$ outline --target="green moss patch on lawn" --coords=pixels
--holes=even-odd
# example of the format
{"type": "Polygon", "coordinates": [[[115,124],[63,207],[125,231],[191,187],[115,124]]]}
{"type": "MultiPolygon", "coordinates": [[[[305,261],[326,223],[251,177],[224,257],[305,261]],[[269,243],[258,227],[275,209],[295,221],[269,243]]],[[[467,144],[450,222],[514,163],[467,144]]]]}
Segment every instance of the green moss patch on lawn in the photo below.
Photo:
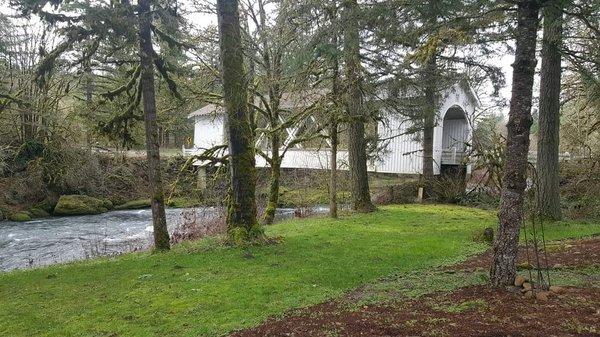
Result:
{"type": "MultiPolygon", "coordinates": [[[[481,210],[462,207],[438,205],[404,205],[383,207],[377,213],[349,216],[336,220],[317,218],[291,220],[268,227],[267,235],[284,237],[283,244],[239,249],[221,247],[215,237],[176,246],[171,252],[154,254],[146,253],[129,254],[113,259],[100,259],[41,269],[0,274],[0,336],[218,336],[233,330],[256,325],[268,317],[281,314],[290,309],[318,303],[389,275],[402,275],[410,272],[431,270],[435,267],[455,263],[486,249],[486,245],[471,241],[472,231],[495,225],[496,214],[481,210]]],[[[481,274],[471,278],[457,278],[456,284],[483,282],[481,274]]],[[[547,231],[560,238],[560,232],[570,232],[569,228],[560,227],[547,231]]],[[[600,233],[600,225],[590,225],[596,233],[600,233]]],[[[432,280],[424,278],[425,285],[432,280]]]]}
{"type": "MultiPolygon", "coordinates": [[[[567,239],[575,239],[583,237],[595,236],[600,235],[600,223],[592,223],[581,221],[558,221],[556,222],[546,222],[543,224],[544,232],[544,236],[547,241],[567,239]]],[[[541,234],[540,225],[536,223],[536,228],[538,236],[541,241],[541,234]]],[[[531,224],[527,223],[529,239],[532,240],[531,231],[531,224]]],[[[521,241],[524,241],[523,229],[520,236],[521,241]]]]}

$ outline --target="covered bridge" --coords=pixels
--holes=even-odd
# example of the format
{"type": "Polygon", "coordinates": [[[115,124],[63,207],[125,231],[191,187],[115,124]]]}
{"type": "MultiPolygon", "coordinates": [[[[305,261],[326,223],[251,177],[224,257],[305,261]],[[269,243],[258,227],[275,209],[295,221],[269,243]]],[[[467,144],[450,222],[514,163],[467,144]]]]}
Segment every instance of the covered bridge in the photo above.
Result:
{"type": "MultiPolygon", "coordinates": [[[[452,166],[465,165],[465,154],[472,135],[472,119],[478,104],[478,99],[466,82],[459,82],[441,92],[436,126],[434,132],[434,173],[439,174],[443,166],[452,166]]],[[[368,170],[374,172],[404,174],[421,174],[423,164],[422,133],[412,133],[408,131],[412,124],[407,118],[383,111],[384,121],[378,122],[375,129],[379,138],[386,149],[378,158],[369,162],[368,170]]],[[[225,115],[222,107],[210,104],[189,114],[188,118],[194,121],[194,143],[191,149],[183,149],[184,155],[202,154],[206,149],[225,143],[225,115]]],[[[282,163],[282,168],[329,169],[330,150],[326,145],[315,148],[301,144],[287,151],[282,163]]],[[[347,151],[342,148],[338,153],[339,169],[347,169],[347,151]]],[[[291,99],[292,95],[283,95],[282,108],[292,108],[298,104],[291,99]]],[[[268,167],[268,163],[258,154],[256,160],[256,167],[268,167]]],[[[291,128],[286,131],[289,137],[293,137],[296,129],[291,128]]],[[[309,94],[312,100],[315,96],[315,92],[309,94]]],[[[259,137],[256,146],[261,146],[259,137]]],[[[202,161],[195,164],[202,165],[202,161]]]]}

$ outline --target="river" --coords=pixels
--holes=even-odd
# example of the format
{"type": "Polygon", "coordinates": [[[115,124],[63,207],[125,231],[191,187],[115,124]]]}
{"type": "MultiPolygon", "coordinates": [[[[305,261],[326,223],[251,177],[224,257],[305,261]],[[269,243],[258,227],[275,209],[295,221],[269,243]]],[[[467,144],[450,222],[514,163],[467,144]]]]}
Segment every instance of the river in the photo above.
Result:
{"type": "MultiPolygon", "coordinates": [[[[100,256],[105,256],[140,250],[148,249],[152,238],[151,210],[147,209],[131,210],[116,211],[95,215],[44,218],[26,222],[12,222],[8,221],[0,222],[0,270],[4,271],[34,267],[66,262],[100,256]]],[[[181,220],[183,209],[167,209],[167,220],[171,232],[181,220]]],[[[277,218],[293,217],[294,209],[278,209],[277,218]]],[[[214,214],[219,211],[214,208],[196,208],[198,214],[214,214]]],[[[325,208],[316,208],[315,212],[326,212],[325,208]]]]}

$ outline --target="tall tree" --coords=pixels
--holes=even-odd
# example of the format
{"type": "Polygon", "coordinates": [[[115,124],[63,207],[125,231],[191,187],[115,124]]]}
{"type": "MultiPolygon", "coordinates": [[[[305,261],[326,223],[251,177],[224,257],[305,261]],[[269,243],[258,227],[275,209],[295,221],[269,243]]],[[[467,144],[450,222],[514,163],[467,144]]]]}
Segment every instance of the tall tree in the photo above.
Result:
{"type": "Polygon", "coordinates": [[[361,212],[374,212],[375,208],[371,200],[367,170],[367,159],[365,133],[365,122],[367,118],[363,105],[363,94],[361,88],[361,71],[359,17],[359,7],[356,0],[343,0],[343,14],[344,52],[346,85],[345,100],[348,119],[348,159],[350,172],[352,203],[352,209],[361,212]]]}
{"type": "Polygon", "coordinates": [[[541,77],[540,82],[539,117],[539,124],[537,158],[537,168],[539,180],[538,211],[544,217],[558,221],[561,217],[559,182],[559,137],[560,115],[561,67],[561,52],[563,15],[562,11],[565,0],[552,0],[545,3],[543,10],[543,28],[541,77]]]}
{"type": "Polygon", "coordinates": [[[128,1],[116,2],[91,2],[87,0],[61,1],[34,0],[34,1],[15,1],[24,16],[35,14],[51,27],[56,27],[56,33],[64,38],[54,49],[44,55],[37,67],[35,77],[41,87],[47,82],[48,76],[56,66],[61,55],[71,53],[70,57],[63,64],[66,69],[88,64],[93,59],[108,67],[104,73],[116,72],[120,67],[128,67],[126,83],[98,96],[111,100],[126,95],[127,104],[123,112],[105,125],[107,129],[126,128],[135,120],[145,120],[146,132],[146,145],[148,156],[148,176],[150,180],[155,244],[156,249],[165,250],[170,248],[165,214],[159,151],[158,126],[156,119],[156,105],[154,81],[155,69],[162,75],[174,95],[179,98],[176,85],[169,75],[169,69],[164,60],[153,48],[152,33],[158,39],[174,43],[178,42],[160,29],[157,23],[176,13],[169,5],[149,0],[139,0],[136,7],[128,1]],[[139,116],[139,104],[143,102],[143,116],[139,116]],[[137,48],[138,56],[130,52],[137,48]]]}
{"type": "Polygon", "coordinates": [[[228,213],[228,232],[232,240],[237,243],[241,243],[258,238],[262,233],[257,222],[257,213],[255,199],[256,172],[255,165],[255,154],[253,140],[253,133],[249,119],[247,85],[243,67],[243,51],[241,38],[238,5],[238,0],[217,0],[217,7],[221,64],[222,79],[224,94],[224,103],[228,121],[230,188],[231,188],[228,213]]]}
{"type": "Polygon", "coordinates": [[[515,59],[513,64],[512,89],[509,114],[507,142],[507,148],[499,213],[499,222],[498,231],[493,248],[494,257],[491,268],[490,283],[495,286],[501,286],[513,284],[516,273],[516,259],[518,250],[519,232],[524,218],[524,193],[526,185],[527,163],[530,130],[532,123],[531,111],[533,86],[536,63],[536,44],[539,21],[539,0],[519,0],[517,4],[517,25],[515,33],[515,59]]]}
{"type": "MultiPolygon", "coordinates": [[[[343,124],[346,120],[343,101],[344,95],[341,83],[342,79],[340,72],[340,59],[343,55],[340,48],[341,24],[339,13],[341,2],[337,0],[321,1],[305,0],[296,4],[295,13],[301,20],[293,20],[303,22],[303,39],[299,41],[303,44],[303,50],[309,51],[310,59],[318,62],[311,68],[307,68],[309,76],[319,88],[329,88],[319,90],[324,93],[328,91],[325,110],[325,115],[317,115],[318,120],[323,120],[322,126],[317,125],[315,131],[320,131],[320,127],[327,126],[327,144],[329,148],[329,165],[330,169],[329,190],[329,213],[332,218],[336,218],[338,207],[337,196],[338,174],[338,149],[341,143],[339,137],[343,124]]],[[[315,136],[319,134],[312,132],[315,136]]]]}
{"type": "Polygon", "coordinates": [[[312,30],[321,30],[314,27],[313,17],[306,11],[304,6],[290,1],[278,1],[276,9],[268,10],[269,3],[262,0],[250,1],[246,9],[247,14],[255,28],[249,35],[247,40],[251,63],[254,67],[252,93],[259,103],[252,107],[255,117],[257,146],[256,151],[269,165],[271,174],[268,199],[263,218],[264,223],[272,224],[279,201],[279,192],[282,162],[290,149],[301,147],[311,141],[326,137],[323,129],[328,122],[321,123],[314,115],[325,96],[323,90],[313,88],[318,82],[313,78],[321,71],[319,61],[313,51],[312,30]]]}
{"type": "MultiPolygon", "coordinates": [[[[434,134],[437,116],[437,96],[438,92],[436,79],[438,70],[437,63],[437,52],[436,44],[432,44],[433,48],[428,53],[424,68],[424,82],[425,104],[423,114],[423,166],[422,173],[426,181],[426,185],[429,186],[434,175],[434,160],[433,156],[434,134]]],[[[424,20],[431,29],[435,29],[437,25],[438,8],[437,7],[437,0],[429,0],[427,4],[427,8],[424,20]]],[[[427,191],[426,195],[430,195],[431,191],[427,191]]]]}
{"type": "Polygon", "coordinates": [[[338,138],[339,128],[339,114],[338,101],[341,94],[340,91],[340,81],[338,55],[338,36],[336,31],[332,38],[332,44],[335,48],[336,53],[334,53],[331,59],[332,63],[332,97],[333,105],[331,109],[330,116],[329,136],[331,148],[330,151],[330,184],[329,188],[330,198],[330,207],[329,211],[330,217],[334,218],[338,217],[337,187],[338,183],[338,177],[337,160],[339,140],[338,138]]]}
{"type": "Polygon", "coordinates": [[[150,0],[139,0],[138,6],[140,69],[141,67],[140,80],[140,87],[143,103],[143,109],[145,126],[147,158],[148,164],[148,175],[151,192],[151,203],[154,233],[155,250],[168,250],[170,247],[170,242],[166,219],[162,176],[160,164],[159,139],[159,129],[157,121],[154,75],[154,57],[155,53],[152,44],[151,30],[152,22],[152,14],[150,8],[150,0]]]}
{"type": "Polygon", "coordinates": [[[486,43],[492,39],[496,40],[499,33],[496,23],[501,7],[495,1],[481,0],[472,1],[452,0],[439,0],[413,1],[393,0],[378,3],[369,7],[369,15],[366,14],[368,43],[365,54],[365,58],[369,69],[375,69],[374,74],[379,73],[386,80],[374,81],[386,84],[385,90],[391,94],[381,103],[385,105],[386,114],[398,114],[411,121],[410,126],[405,126],[402,134],[412,134],[422,145],[422,172],[426,187],[425,196],[430,195],[431,184],[427,182],[433,178],[435,168],[441,164],[435,162],[437,156],[434,153],[434,130],[441,123],[440,98],[444,91],[463,79],[472,80],[475,74],[482,78],[490,78],[495,87],[501,87],[503,83],[501,68],[488,64],[489,55],[495,51],[486,43]]]}

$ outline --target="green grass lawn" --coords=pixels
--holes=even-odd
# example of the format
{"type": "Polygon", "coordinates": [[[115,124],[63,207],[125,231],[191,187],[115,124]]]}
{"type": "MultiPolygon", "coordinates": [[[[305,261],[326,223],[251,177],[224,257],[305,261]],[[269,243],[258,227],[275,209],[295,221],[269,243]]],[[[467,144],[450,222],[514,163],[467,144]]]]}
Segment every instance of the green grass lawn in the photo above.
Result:
{"type": "MultiPolygon", "coordinates": [[[[0,336],[214,336],[257,324],[269,316],[283,313],[289,309],[317,303],[360,285],[386,276],[431,269],[436,266],[457,262],[487,248],[484,244],[472,242],[473,233],[489,226],[495,226],[496,214],[481,210],[454,206],[408,205],[385,207],[373,214],[348,216],[338,220],[320,218],[291,220],[268,227],[267,233],[272,236],[284,236],[283,243],[271,246],[256,247],[246,250],[220,247],[214,238],[177,246],[171,252],[158,254],[141,253],[129,254],[113,259],[100,259],[41,269],[0,274],[0,336]]],[[[547,238],[556,239],[589,235],[600,233],[600,224],[557,223],[546,226],[547,238]]]]}

